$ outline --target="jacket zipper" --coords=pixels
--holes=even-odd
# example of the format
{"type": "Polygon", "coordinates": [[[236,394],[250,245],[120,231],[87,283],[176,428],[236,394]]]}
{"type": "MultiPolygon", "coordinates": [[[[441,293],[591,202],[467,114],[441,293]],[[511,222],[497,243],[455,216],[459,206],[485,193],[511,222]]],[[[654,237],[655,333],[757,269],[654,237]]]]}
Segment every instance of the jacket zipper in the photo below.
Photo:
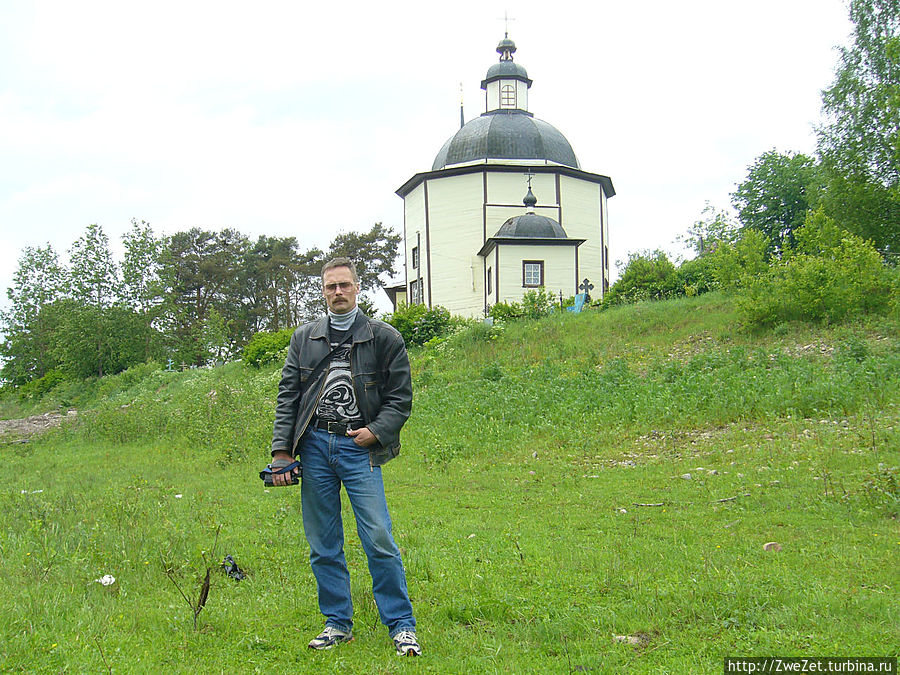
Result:
{"type": "Polygon", "coordinates": [[[323,372],[320,386],[316,396],[316,405],[312,406],[312,411],[308,416],[304,423],[302,431],[297,437],[292,449],[292,456],[296,458],[296,450],[299,443],[308,427],[309,423],[317,408],[318,402],[328,375],[330,367],[323,372]]]}
{"type": "MultiPolygon", "coordinates": [[[[357,404],[360,411],[363,415],[363,421],[367,424],[365,417],[365,412],[363,406],[363,400],[359,397],[359,392],[356,387],[356,379],[354,376],[354,370],[353,347],[355,343],[355,339],[351,344],[351,348],[349,357],[351,377],[351,380],[355,395],[357,399],[357,404]]],[[[371,449],[368,452],[370,468],[370,472],[374,472],[374,468],[371,449]]]]}

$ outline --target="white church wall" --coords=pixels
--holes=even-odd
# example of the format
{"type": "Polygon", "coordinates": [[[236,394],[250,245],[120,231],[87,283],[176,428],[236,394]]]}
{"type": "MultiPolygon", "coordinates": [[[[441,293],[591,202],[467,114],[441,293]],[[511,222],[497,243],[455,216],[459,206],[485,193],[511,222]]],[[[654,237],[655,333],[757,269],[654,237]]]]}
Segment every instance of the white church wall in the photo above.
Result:
{"type": "MultiPolygon", "coordinates": [[[[487,205],[504,205],[514,207],[516,212],[507,217],[523,213],[523,201],[528,189],[527,175],[528,167],[523,166],[520,172],[507,172],[489,171],[487,175],[487,205]]],[[[556,206],[556,193],[555,174],[533,174],[532,185],[532,191],[537,199],[538,208],[546,208],[556,206]]],[[[558,211],[552,208],[552,211],[544,214],[558,220],[558,211]]]]}
{"type": "Polygon", "coordinates": [[[503,108],[515,108],[521,110],[528,110],[528,87],[527,83],[517,80],[496,80],[487,84],[485,91],[485,111],[491,111],[503,108]],[[501,91],[503,86],[513,86],[515,89],[515,97],[514,106],[505,105],[501,98],[501,91]]]}
{"type": "Polygon", "coordinates": [[[528,87],[527,83],[520,81],[516,81],[518,108],[522,110],[528,110],[528,87]]]}
{"type": "Polygon", "coordinates": [[[425,211],[424,184],[420,184],[404,198],[405,260],[405,266],[407,278],[407,289],[412,282],[421,276],[423,283],[427,283],[427,244],[425,222],[425,211]],[[419,261],[419,268],[413,268],[413,248],[417,246],[417,241],[420,248],[418,257],[419,261]]]}
{"type": "Polygon", "coordinates": [[[599,298],[602,293],[603,267],[602,263],[601,224],[600,206],[602,197],[602,190],[600,185],[566,176],[561,176],[560,188],[562,207],[562,225],[569,238],[587,239],[579,248],[579,275],[581,279],[588,278],[595,287],[592,297],[599,298]]]}
{"type": "Polygon", "coordinates": [[[470,316],[481,308],[483,295],[483,269],[481,261],[477,254],[483,240],[482,223],[483,190],[481,173],[458,175],[428,181],[428,202],[432,265],[431,284],[431,305],[443,305],[453,314],[470,316]]]}
{"type": "MultiPolygon", "coordinates": [[[[608,205],[607,196],[603,194],[601,203],[602,219],[602,227],[605,259],[604,272],[604,276],[607,287],[609,284],[610,263],[609,259],[609,233],[608,210],[608,205]]],[[[596,294],[596,297],[602,297],[603,294],[596,294]]]]}
{"type": "Polygon", "coordinates": [[[504,245],[499,247],[498,258],[499,278],[499,301],[520,301],[526,292],[536,289],[523,287],[523,261],[540,260],[544,262],[544,288],[555,296],[559,296],[560,290],[565,298],[575,294],[575,246],[550,246],[504,245]]]}
{"type": "Polygon", "coordinates": [[[499,108],[499,81],[495,81],[487,84],[485,88],[485,110],[487,111],[497,109],[499,108]]]}

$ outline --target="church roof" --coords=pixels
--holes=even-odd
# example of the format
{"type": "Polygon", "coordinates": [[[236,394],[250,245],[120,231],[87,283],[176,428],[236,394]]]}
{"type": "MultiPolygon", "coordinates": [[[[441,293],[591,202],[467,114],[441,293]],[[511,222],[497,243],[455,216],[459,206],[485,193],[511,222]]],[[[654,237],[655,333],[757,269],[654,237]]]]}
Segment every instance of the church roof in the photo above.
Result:
{"type": "Polygon", "coordinates": [[[533,213],[528,213],[513,217],[504,222],[496,234],[495,238],[566,239],[567,235],[562,226],[555,219],[533,213]]]}
{"type": "Polygon", "coordinates": [[[511,61],[503,61],[493,64],[488,70],[485,78],[481,84],[482,88],[486,87],[487,83],[502,78],[509,78],[520,79],[529,85],[533,82],[528,77],[526,69],[521,65],[510,60],[511,61]]]}
{"type": "Polygon", "coordinates": [[[529,185],[527,194],[523,201],[527,209],[525,214],[509,218],[501,226],[495,235],[487,240],[479,252],[479,256],[486,256],[498,245],[503,244],[526,245],[532,246],[563,245],[579,246],[585,239],[570,239],[559,222],[549,217],[534,213],[534,208],[537,202],[530,185],[531,180],[529,176],[529,185]]]}
{"type": "Polygon", "coordinates": [[[580,165],[569,142],[556,128],[524,111],[499,110],[485,113],[467,123],[444,144],[434,161],[432,170],[439,170],[447,166],[479,160],[496,159],[519,159],[544,160],[578,169],[580,165]]]}

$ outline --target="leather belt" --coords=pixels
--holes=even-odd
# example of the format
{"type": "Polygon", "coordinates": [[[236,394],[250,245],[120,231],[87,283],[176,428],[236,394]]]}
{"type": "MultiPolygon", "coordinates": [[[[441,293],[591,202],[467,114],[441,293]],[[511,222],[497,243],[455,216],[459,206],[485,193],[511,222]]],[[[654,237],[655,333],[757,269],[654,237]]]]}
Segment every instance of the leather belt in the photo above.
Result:
{"type": "Polygon", "coordinates": [[[337,421],[323,420],[315,419],[312,424],[317,428],[337,435],[346,435],[347,429],[358,429],[365,426],[364,421],[337,421]]]}

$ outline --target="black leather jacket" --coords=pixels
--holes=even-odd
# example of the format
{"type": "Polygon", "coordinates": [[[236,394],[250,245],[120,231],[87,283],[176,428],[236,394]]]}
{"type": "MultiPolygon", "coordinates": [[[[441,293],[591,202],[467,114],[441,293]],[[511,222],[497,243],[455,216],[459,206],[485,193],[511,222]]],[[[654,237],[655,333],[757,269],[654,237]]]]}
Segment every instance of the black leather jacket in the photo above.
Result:
{"type": "MultiPolygon", "coordinates": [[[[411,413],[412,390],[409,360],[402,336],[389,324],[366,317],[360,312],[352,327],[353,335],[350,356],[351,375],[358,405],[366,425],[378,441],[369,447],[371,466],[382,465],[397,455],[400,449],[399,432],[411,413]]],[[[299,454],[297,446],[313,415],[326,378],[327,368],[312,382],[307,381],[316,366],[330,351],[328,315],[296,329],[292,336],[279,387],[276,406],[271,452],[283,451],[295,456],[299,454]]]]}

